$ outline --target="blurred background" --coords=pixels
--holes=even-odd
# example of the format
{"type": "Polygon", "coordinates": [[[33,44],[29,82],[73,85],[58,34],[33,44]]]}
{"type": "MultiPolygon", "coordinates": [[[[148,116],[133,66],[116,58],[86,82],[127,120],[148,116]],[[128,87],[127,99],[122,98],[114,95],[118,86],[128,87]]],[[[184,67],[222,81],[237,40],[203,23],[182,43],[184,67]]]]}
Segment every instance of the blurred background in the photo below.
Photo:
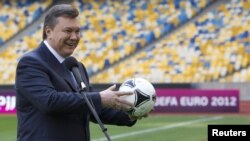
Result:
{"type": "MultiPolygon", "coordinates": [[[[196,141],[207,140],[207,124],[250,124],[250,117],[250,45],[250,0],[71,0],[1,0],[0,6],[0,135],[4,141],[15,141],[16,133],[15,100],[14,84],[15,80],[15,71],[18,61],[22,55],[38,46],[42,40],[42,29],[44,16],[49,8],[55,4],[66,3],[74,5],[80,12],[81,31],[82,37],[77,49],[73,55],[84,64],[87,69],[93,87],[99,90],[107,87],[114,83],[119,85],[126,80],[135,77],[142,77],[150,81],[155,86],[157,94],[156,110],[146,119],[141,120],[135,127],[130,128],[109,126],[111,137],[115,140],[155,140],[196,141]],[[188,97],[185,105],[185,100],[181,100],[182,95],[188,97]]],[[[96,140],[106,140],[97,125],[93,125],[91,139],[96,140]]]]}

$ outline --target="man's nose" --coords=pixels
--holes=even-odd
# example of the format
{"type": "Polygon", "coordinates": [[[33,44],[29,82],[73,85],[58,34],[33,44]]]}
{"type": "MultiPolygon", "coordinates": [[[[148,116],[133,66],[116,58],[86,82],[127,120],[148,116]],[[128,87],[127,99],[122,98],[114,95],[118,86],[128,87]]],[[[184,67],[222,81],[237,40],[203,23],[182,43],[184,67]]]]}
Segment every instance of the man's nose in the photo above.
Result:
{"type": "Polygon", "coordinates": [[[79,39],[80,37],[79,33],[77,33],[73,32],[70,37],[70,39],[75,40],[79,39]]]}

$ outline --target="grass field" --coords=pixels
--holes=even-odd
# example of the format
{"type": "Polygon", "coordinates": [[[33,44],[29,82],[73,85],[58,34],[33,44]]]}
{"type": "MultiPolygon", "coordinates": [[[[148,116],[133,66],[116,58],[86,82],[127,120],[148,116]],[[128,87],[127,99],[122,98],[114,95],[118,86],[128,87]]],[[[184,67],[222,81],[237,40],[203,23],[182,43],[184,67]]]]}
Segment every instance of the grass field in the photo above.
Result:
{"type": "MultiPolygon", "coordinates": [[[[111,136],[112,140],[119,141],[130,141],[134,140],[139,141],[198,141],[203,141],[207,140],[207,124],[250,124],[250,115],[232,114],[207,114],[209,115],[203,114],[198,115],[192,114],[170,114],[168,115],[151,115],[147,118],[138,121],[136,125],[132,127],[112,126],[105,125],[108,129],[108,134],[111,136]]],[[[16,141],[16,116],[0,116],[0,141],[16,141]]],[[[95,124],[91,124],[91,141],[105,141],[106,139],[104,135],[101,131],[99,125],[95,124]]]]}

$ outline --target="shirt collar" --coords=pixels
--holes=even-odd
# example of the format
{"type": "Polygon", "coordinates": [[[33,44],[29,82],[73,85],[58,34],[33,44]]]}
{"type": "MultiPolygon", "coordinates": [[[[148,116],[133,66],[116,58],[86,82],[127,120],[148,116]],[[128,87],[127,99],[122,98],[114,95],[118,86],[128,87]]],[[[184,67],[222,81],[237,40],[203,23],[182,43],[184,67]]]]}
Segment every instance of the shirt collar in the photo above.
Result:
{"type": "Polygon", "coordinates": [[[44,43],[51,53],[55,56],[57,60],[61,63],[66,59],[63,57],[55,51],[55,49],[51,47],[47,41],[48,40],[44,40],[44,43]]]}

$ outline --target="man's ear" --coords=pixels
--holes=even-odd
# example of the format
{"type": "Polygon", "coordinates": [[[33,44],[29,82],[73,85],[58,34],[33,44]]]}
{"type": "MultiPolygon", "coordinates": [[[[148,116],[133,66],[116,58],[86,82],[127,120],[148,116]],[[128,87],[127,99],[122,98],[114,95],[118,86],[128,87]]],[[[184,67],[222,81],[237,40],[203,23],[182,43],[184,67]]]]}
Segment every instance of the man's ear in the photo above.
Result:
{"type": "Polygon", "coordinates": [[[47,39],[50,39],[51,38],[52,30],[49,26],[46,26],[45,29],[45,33],[47,37],[47,39]]]}

